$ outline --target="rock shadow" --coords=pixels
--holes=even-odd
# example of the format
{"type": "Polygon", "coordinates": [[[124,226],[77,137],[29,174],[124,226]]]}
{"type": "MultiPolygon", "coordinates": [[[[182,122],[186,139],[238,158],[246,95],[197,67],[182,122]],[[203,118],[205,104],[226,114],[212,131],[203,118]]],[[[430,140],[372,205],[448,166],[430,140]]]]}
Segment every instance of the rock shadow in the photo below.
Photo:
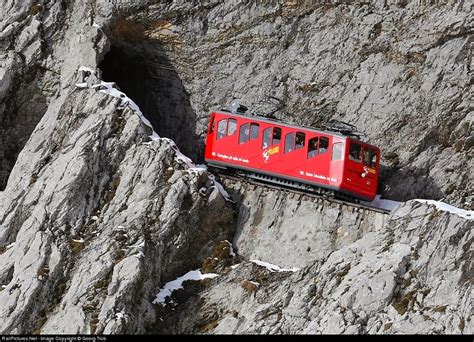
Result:
{"type": "Polygon", "coordinates": [[[198,157],[197,150],[196,122],[197,118],[195,111],[192,107],[189,95],[183,85],[181,78],[167,55],[163,43],[153,39],[145,39],[139,35],[140,39],[130,39],[130,36],[114,30],[110,35],[111,43],[110,49],[99,66],[102,72],[102,78],[106,81],[115,82],[121,90],[137,103],[144,115],[151,123],[155,131],[162,137],[167,137],[175,141],[182,152],[194,160],[198,157]]]}

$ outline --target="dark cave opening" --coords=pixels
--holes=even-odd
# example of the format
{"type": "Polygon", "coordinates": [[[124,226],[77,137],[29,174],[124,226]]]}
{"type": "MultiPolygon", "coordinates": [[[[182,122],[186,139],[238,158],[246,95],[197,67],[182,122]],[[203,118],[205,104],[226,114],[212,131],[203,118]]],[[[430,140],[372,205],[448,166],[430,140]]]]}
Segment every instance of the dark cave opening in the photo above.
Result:
{"type": "Polygon", "coordinates": [[[202,158],[197,156],[196,114],[191,105],[190,99],[176,70],[168,58],[162,45],[156,41],[144,41],[131,43],[126,41],[112,40],[112,44],[110,49],[99,66],[104,81],[113,82],[139,106],[144,115],[151,123],[157,133],[162,137],[166,137],[174,140],[182,152],[194,160],[200,162],[202,158]]]}

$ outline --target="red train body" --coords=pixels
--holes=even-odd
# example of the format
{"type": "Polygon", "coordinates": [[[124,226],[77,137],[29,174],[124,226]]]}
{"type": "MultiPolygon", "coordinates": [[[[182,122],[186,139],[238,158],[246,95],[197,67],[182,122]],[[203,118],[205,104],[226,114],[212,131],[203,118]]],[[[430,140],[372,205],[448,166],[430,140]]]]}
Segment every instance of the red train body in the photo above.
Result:
{"type": "Polygon", "coordinates": [[[211,166],[230,169],[236,169],[298,183],[328,189],[366,201],[372,201],[376,194],[378,182],[380,149],[350,136],[331,131],[321,131],[311,128],[302,127],[256,116],[250,116],[223,111],[211,112],[205,147],[205,162],[211,166]]]}

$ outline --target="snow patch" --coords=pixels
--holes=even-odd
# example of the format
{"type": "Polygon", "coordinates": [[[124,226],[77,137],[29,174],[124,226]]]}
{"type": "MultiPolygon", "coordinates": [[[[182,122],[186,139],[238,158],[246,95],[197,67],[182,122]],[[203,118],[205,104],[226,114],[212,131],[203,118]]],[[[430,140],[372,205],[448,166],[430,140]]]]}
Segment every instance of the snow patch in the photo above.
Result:
{"type": "Polygon", "coordinates": [[[15,246],[16,243],[14,242],[10,244],[5,247],[7,249],[9,249],[15,246]]]}
{"type": "Polygon", "coordinates": [[[136,248],[137,252],[137,253],[131,256],[136,257],[139,259],[140,259],[145,257],[144,250],[145,246],[145,242],[144,241],[139,244],[130,246],[128,247],[133,249],[136,248]]]}
{"type": "Polygon", "coordinates": [[[459,216],[465,219],[470,220],[474,220],[474,211],[470,211],[455,207],[450,205],[443,202],[432,200],[417,199],[414,201],[418,201],[418,202],[436,206],[439,210],[446,211],[459,216]]]}
{"type": "Polygon", "coordinates": [[[168,143],[175,152],[176,154],[175,158],[178,162],[180,161],[187,165],[190,170],[194,170],[197,169],[192,160],[183,154],[179,149],[174,141],[168,138],[161,138],[161,140],[168,143]]]}
{"type": "Polygon", "coordinates": [[[265,262],[258,260],[249,260],[252,262],[260,266],[267,268],[269,271],[274,272],[295,272],[300,270],[300,268],[293,268],[289,269],[285,268],[280,268],[279,266],[275,265],[265,262]]]}
{"type": "Polygon", "coordinates": [[[208,169],[200,167],[196,166],[197,167],[193,167],[188,170],[190,173],[194,174],[199,175],[206,171],[208,169]]]}
{"type": "Polygon", "coordinates": [[[218,274],[210,273],[203,274],[198,270],[193,270],[178,278],[165,284],[164,286],[156,296],[155,300],[151,303],[165,305],[166,298],[170,297],[174,290],[183,289],[183,283],[188,280],[201,280],[209,278],[211,279],[219,276],[218,274]]]}
{"type": "Polygon", "coordinates": [[[231,257],[235,257],[236,255],[233,249],[232,243],[227,240],[223,240],[228,243],[230,251],[229,250],[229,254],[231,257]]]}
{"type": "Polygon", "coordinates": [[[85,82],[81,82],[83,83],[76,83],[75,86],[79,88],[87,88],[88,86],[89,85],[85,82]]]}
{"type": "Polygon", "coordinates": [[[95,73],[95,69],[89,67],[83,66],[82,65],[79,69],[79,71],[84,72],[88,72],[92,74],[95,73]]]}
{"type": "Polygon", "coordinates": [[[369,206],[392,211],[393,210],[398,206],[401,202],[385,199],[380,199],[381,195],[376,195],[375,199],[374,200],[370,202],[362,201],[360,202],[362,203],[369,206]]]}
{"type": "Polygon", "coordinates": [[[127,314],[123,311],[120,312],[115,314],[116,319],[119,320],[125,319],[127,315],[125,315],[127,314]]]}
{"type": "Polygon", "coordinates": [[[240,265],[240,263],[238,264],[232,265],[230,266],[232,270],[236,268],[240,265]]]}

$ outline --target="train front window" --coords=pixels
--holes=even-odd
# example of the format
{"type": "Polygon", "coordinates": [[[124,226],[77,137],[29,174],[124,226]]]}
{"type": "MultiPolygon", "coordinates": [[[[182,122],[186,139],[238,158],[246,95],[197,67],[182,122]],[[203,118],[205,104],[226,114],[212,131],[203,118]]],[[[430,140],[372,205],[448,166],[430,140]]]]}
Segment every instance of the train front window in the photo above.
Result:
{"type": "Polygon", "coordinates": [[[250,126],[250,140],[253,140],[258,138],[259,130],[259,125],[255,123],[251,123],[250,126]]]}
{"type": "Polygon", "coordinates": [[[286,135],[285,140],[285,153],[290,153],[288,152],[294,151],[295,137],[295,133],[290,133],[286,135]]]}
{"type": "Polygon", "coordinates": [[[325,137],[321,137],[320,140],[318,152],[319,155],[326,153],[328,151],[329,143],[329,139],[325,137]]]}
{"type": "Polygon", "coordinates": [[[250,124],[248,123],[241,125],[240,129],[239,140],[239,144],[242,144],[248,141],[249,141],[250,129],[250,124]]]}
{"type": "Polygon", "coordinates": [[[222,138],[226,135],[227,127],[227,119],[222,119],[224,120],[219,121],[218,126],[217,139],[221,139],[222,138]]]}
{"type": "Polygon", "coordinates": [[[310,159],[318,155],[318,142],[319,138],[317,137],[316,137],[309,140],[308,147],[307,158],[310,159]]]}
{"type": "Polygon", "coordinates": [[[362,146],[356,143],[352,142],[350,144],[349,159],[354,161],[361,162],[362,160],[362,146]]]}
{"type": "Polygon", "coordinates": [[[365,148],[364,151],[364,163],[370,167],[374,168],[376,167],[377,159],[377,155],[376,151],[370,148],[365,148]]]}
{"type": "Polygon", "coordinates": [[[280,143],[281,139],[281,132],[282,132],[281,128],[275,127],[273,130],[273,134],[272,145],[276,145],[280,143]]]}
{"type": "Polygon", "coordinates": [[[233,119],[229,119],[227,135],[230,136],[234,134],[237,130],[237,120],[233,119]]]}
{"type": "Polygon", "coordinates": [[[342,160],[343,152],[343,144],[341,143],[334,143],[332,146],[332,153],[331,160],[342,160]]]}

